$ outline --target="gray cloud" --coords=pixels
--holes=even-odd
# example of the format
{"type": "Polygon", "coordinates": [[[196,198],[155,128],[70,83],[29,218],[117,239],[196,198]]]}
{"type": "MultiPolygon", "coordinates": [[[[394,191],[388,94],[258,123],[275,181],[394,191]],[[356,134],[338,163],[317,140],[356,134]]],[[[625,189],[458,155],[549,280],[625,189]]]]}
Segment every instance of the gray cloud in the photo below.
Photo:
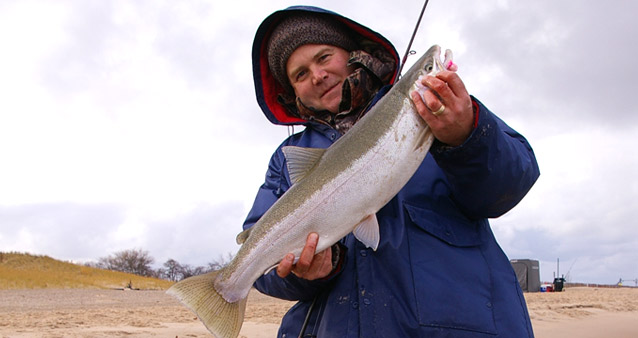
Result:
{"type": "Polygon", "coordinates": [[[633,13],[638,9],[638,4],[628,1],[609,3],[593,3],[585,5],[576,1],[557,2],[543,1],[539,2],[508,2],[507,8],[496,9],[487,15],[469,17],[463,24],[462,35],[467,42],[472,64],[476,66],[487,63],[500,68],[506,75],[508,81],[496,89],[511,100],[518,99],[513,105],[534,107],[532,116],[539,118],[566,121],[582,124],[583,120],[603,126],[622,128],[635,124],[638,118],[626,101],[638,88],[634,80],[638,74],[638,69],[634,63],[637,50],[637,42],[625,35],[635,29],[633,13]]]}
{"type": "Polygon", "coordinates": [[[108,238],[110,233],[125,220],[125,211],[118,205],[91,205],[60,202],[62,203],[54,203],[12,206],[0,206],[0,243],[3,251],[9,249],[18,251],[27,250],[32,253],[49,255],[59,259],[82,260],[95,258],[108,255],[111,249],[108,238]]]}
{"type": "Polygon", "coordinates": [[[179,262],[199,266],[204,266],[226,253],[234,253],[239,247],[234,240],[235,236],[241,231],[241,225],[245,217],[245,211],[242,204],[237,202],[229,202],[215,205],[202,204],[185,213],[170,219],[150,222],[146,246],[157,259],[157,263],[161,264],[170,258],[174,259],[179,262]]]}
{"type": "Polygon", "coordinates": [[[2,251],[13,250],[17,251],[26,250],[32,253],[49,255],[59,259],[82,261],[93,261],[121,250],[141,248],[148,251],[155,259],[158,266],[171,257],[183,263],[195,265],[204,265],[218,258],[219,254],[233,253],[239,248],[233,238],[240,232],[245,213],[242,203],[236,202],[229,202],[216,205],[202,204],[168,219],[139,219],[148,225],[140,235],[134,224],[128,224],[127,210],[121,206],[111,205],[85,205],[74,203],[58,203],[16,206],[12,207],[0,206],[0,247],[2,251]],[[131,232],[130,237],[122,239],[119,233],[131,232]],[[22,248],[17,243],[22,243],[22,248]]]}

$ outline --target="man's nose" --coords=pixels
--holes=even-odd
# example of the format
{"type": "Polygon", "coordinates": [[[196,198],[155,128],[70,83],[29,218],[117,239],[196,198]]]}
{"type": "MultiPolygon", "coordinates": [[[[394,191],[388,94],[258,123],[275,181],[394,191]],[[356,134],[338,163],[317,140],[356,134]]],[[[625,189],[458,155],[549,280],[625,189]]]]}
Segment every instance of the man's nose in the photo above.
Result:
{"type": "Polygon", "coordinates": [[[313,69],[312,70],[312,80],[315,85],[319,84],[323,82],[326,77],[327,79],[328,73],[321,67],[317,67],[313,69]]]}

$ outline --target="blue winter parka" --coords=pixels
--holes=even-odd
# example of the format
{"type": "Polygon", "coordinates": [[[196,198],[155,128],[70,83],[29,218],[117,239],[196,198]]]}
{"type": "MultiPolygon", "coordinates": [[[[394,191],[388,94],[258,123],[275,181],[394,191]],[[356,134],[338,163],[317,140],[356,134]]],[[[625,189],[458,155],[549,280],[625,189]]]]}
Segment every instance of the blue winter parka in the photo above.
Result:
{"type": "MultiPolygon", "coordinates": [[[[487,219],[499,217],[515,206],[525,195],[539,176],[539,170],[533,151],[525,138],[509,127],[476,99],[472,97],[477,115],[476,127],[464,144],[453,148],[436,141],[417,172],[400,192],[377,213],[380,231],[380,243],[376,251],[367,248],[350,234],[339,242],[346,248],[339,273],[326,280],[306,281],[291,274],[283,280],[272,271],[258,279],[254,286],[261,292],[282,299],[298,301],[282,319],[278,337],[298,337],[306,320],[305,337],[534,337],[524,297],[508,258],[497,243],[487,219]]],[[[339,132],[326,125],[301,120],[292,116],[277,102],[276,94],[282,90],[268,70],[265,49],[272,28],[280,19],[297,11],[323,12],[346,24],[359,39],[381,45],[399,59],[393,45],[379,34],[338,14],[313,7],[297,7],[277,11],[267,18],[258,29],[253,48],[253,66],[258,103],[269,120],[280,125],[304,124],[306,129],[287,138],[274,153],[268,166],[264,184],[259,188],[254,204],[245,221],[244,229],[251,227],[291,185],[281,147],[290,145],[326,149],[340,137],[339,132]]],[[[385,87],[374,101],[386,92],[385,87]]]]}

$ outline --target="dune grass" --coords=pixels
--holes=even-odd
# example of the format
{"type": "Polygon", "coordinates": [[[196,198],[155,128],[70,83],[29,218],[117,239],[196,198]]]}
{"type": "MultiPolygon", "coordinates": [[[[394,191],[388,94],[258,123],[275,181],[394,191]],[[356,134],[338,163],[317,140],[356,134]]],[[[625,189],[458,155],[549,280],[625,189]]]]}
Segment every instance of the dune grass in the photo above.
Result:
{"type": "Polygon", "coordinates": [[[57,260],[47,256],[32,255],[27,253],[6,253],[0,252],[0,289],[29,289],[52,288],[85,288],[106,289],[131,288],[145,290],[165,290],[174,283],[169,281],[114,271],[98,269],[57,260]]]}

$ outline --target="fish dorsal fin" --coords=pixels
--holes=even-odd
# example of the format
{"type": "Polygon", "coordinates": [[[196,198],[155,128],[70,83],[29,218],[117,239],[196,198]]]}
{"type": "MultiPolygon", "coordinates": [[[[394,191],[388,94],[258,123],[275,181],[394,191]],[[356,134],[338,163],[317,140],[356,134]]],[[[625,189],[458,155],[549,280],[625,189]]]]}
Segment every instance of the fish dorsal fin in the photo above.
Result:
{"type": "Polygon", "coordinates": [[[287,161],[287,165],[292,183],[294,184],[303,179],[325,153],[326,149],[314,148],[309,148],[293,146],[284,146],[282,150],[287,161]]]}
{"type": "Polygon", "coordinates": [[[246,241],[249,236],[251,231],[252,231],[252,227],[241,232],[237,235],[236,240],[237,244],[242,244],[246,241]]]}
{"type": "Polygon", "coordinates": [[[377,219],[375,214],[371,214],[362,220],[356,227],[353,232],[354,236],[365,245],[369,248],[371,248],[376,251],[380,240],[379,227],[377,219]]]}

